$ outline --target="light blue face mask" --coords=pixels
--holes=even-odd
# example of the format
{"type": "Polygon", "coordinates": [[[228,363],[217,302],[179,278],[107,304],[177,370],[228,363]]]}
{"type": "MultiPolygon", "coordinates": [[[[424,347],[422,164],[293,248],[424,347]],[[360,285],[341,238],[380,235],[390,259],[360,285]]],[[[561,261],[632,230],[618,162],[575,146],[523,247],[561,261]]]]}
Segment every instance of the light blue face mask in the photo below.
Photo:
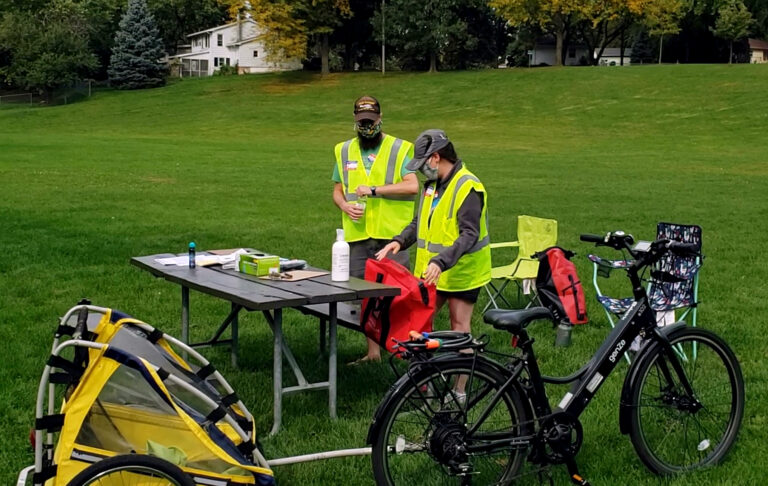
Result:
{"type": "Polygon", "coordinates": [[[421,166],[420,171],[426,178],[429,181],[436,181],[438,178],[438,169],[430,167],[428,161],[424,161],[426,162],[421,166]]]}

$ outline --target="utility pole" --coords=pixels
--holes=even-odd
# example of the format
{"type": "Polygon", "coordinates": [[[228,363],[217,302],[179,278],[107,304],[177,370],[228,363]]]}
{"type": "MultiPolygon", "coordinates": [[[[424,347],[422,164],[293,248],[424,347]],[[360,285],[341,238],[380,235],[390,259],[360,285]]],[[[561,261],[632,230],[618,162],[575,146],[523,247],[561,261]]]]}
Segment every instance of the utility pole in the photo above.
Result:
{"type": "Polygon", "coordinates": [[[385,32],[385,0],[382,0],[381,3],[382,30],[382,43],[381,66],[381,70],[383,76],[385,73],[385,37],[386,39],[385,32]]]}

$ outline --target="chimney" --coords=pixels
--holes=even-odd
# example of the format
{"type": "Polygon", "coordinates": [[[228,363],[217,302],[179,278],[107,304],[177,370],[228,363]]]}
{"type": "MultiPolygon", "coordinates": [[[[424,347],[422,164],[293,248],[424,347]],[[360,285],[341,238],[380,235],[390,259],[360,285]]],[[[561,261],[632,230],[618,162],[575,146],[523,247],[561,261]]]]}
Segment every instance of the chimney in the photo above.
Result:
{"type": "Polygon", "coordinates": [[[242,39],[242,25],[240,17],[240,13],[238,11],[237,16],[237,42],[239,43],[242,39]]]}

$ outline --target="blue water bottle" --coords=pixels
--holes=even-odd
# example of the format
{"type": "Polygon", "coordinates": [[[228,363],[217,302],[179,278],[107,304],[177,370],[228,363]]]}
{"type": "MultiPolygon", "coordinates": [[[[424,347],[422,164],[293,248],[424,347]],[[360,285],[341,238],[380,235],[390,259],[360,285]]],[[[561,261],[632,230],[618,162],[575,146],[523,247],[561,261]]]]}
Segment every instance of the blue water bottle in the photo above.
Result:
{"type": "Polygon", "coordinates": [[[195,268],[195,252],[196,246],[194,242],[190,242],[189,245],[189,268],[195,268]]]}

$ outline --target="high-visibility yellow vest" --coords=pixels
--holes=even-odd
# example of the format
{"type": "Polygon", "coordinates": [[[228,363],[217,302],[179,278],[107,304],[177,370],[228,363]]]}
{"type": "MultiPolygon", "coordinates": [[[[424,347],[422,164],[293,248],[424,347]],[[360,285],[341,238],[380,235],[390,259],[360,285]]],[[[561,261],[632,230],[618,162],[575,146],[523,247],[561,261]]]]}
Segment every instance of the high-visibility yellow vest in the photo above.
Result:
{"type": "MultiPolygon", "coordinates": [[[[371,167],[370,174],[366,173],[357,137],[335,145],[335,154],[338,171],[342,180],[343,191],[347,202],[358,201],[355,191],[359,185],[378,186],[402,182],[402,168],[406,155],[413,158],[413,144],[386,134],[379,148],[376,158],[371,167]]],[[[382,239],[390,239],[400,233],[413,219],[415,201],[416,195],[385,195],[373,197],[368,196],[363,216],[356,223],[346,213],[342,213],[342,221],[346,242],[352,242],[371,238],[382,239]]]]}
{"type": "Polygon", "coordinates": [[[453,244],[459,236],[459,229],[457,215],[460,207],[470,191],[474,189],[484,199],[480,222],[480,230],[476,244],[466,253],[462,255],[454,266],[442,272],[437,284],[437,289],[445,291],[460,291],[473,289],[486,284],[491,280],[491,259],[487,221],[487,195],[483,185],[466,167],[462,167],[454,175],[452,179],[441,195],[430,217],[430,213],[435,195],[436,182],[428,182],[422,194],[418,216],[417,247],[414,276],[421,277],[429,264],[429,260],[453,244]]]}

